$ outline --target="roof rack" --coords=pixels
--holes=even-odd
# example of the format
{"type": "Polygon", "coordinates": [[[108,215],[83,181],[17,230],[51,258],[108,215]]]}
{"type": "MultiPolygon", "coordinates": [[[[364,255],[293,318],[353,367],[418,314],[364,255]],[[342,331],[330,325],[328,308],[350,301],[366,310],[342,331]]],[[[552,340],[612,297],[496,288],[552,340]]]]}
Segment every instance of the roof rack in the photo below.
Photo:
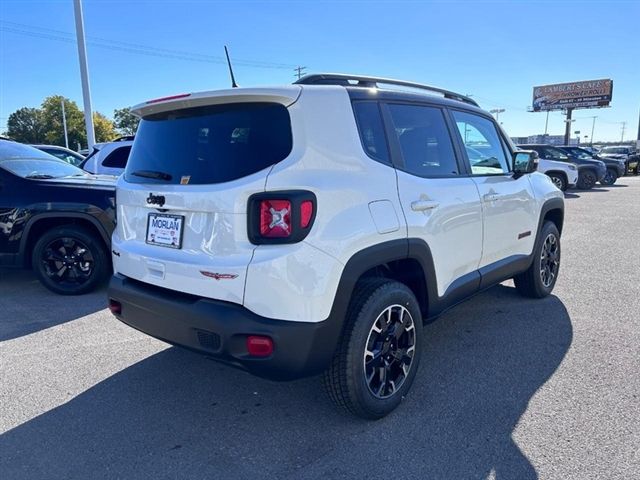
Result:
{"type": "Polygon", "coordinates": [[[308,74],[298,80],[293,84],[310,85],[332,85],[353,86],[371,88],[377,88],[379,84],[396,85],[425,90],[437,93],[442,95],[446,98],[464,102],[475,106],[479,106],[474,100],[467,96],[436,87],[423,84],[393,79],[378,77],[357,75],[326,73],[308,74]]]}

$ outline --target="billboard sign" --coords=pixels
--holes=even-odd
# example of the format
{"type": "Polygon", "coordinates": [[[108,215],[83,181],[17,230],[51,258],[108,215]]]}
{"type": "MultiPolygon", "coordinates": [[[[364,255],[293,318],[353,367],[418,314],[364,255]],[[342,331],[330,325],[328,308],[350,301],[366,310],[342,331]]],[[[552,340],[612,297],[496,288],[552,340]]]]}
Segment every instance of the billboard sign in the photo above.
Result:
{"type": "Polygon", "coordinates": [[[590,108],[607,107],[612,99],[613,81],[609,79],[574,82],[533,87],[533,102],[532,104],[534,112],[542,111],[557,110],[569,108],[590,108]]]}

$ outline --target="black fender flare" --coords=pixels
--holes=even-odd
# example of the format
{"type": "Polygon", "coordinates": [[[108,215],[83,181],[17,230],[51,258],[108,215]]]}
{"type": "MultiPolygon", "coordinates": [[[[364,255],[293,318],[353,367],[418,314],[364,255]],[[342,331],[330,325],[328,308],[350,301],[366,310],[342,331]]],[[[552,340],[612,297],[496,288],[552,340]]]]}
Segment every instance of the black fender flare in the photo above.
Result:
{"type": "Polygon", "coordinates": [[[555,210],[560,211],[560,223],[557,228],[561,234],[564,221],[564,198],[555,197],[549,199],[544,202],[541,208],[540,213],[537,231],[536,240],[539,235],[542,228],[544,219],[550,211],[555,210]]]}
{"type": "Polygon", "coordinates": [[[89,221],[96,229],[108,249],[111,243],[111,242],[109,233],[103,224],[94,216],[87,213],[67,211],[59,211],[57,212],[47,212],[37,214],[30,218],[25,227],[20,243],[20,262],[23,263],[27,254],[26,249],[28,240],[33,226],[37,224],[40,220],[52,218],[59,219],[80,219],[89,221]]]}

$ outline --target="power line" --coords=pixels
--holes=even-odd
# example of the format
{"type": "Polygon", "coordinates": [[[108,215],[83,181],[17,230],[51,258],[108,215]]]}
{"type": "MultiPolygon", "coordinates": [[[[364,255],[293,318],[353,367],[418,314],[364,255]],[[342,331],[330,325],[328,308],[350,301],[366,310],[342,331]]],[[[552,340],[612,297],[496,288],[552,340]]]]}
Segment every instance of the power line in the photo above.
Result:
{"type": "MultiPolygon", "coordinates": [[[[225,57],[155,47],[129,42],[124,42],[93,36],[87,36],[88,44],[101,48],[116,51],[156,57],[177,59],[197,62],[226,64],[225,57]]],[[[6,21],[0,21],[0,30],[8,33],[60,41],[75,44],[76,42],[74,35],[68,32],[47,28],[6,21]]],[[[290,69],[295,65],[289,64],[252,60],[233,59],[235,64],[247,67],[277,69],[290,69]]]]}

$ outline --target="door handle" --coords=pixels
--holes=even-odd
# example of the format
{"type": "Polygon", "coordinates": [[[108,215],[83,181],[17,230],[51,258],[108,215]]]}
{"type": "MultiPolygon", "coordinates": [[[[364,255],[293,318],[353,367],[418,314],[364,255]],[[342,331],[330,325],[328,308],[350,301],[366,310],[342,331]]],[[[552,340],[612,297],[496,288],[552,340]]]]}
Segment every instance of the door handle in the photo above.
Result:
{"type": "Polygon", "coordinates": [[[499,195],[494,193],[490,193],[492,194],[487,194],[483,195],[483,198],[485,202],[491,202],[495,201],[499,199],[499,195]]]}
{"type": "Polygon", "coordinates": [[[411,209],[415,211],[423,211],[432,210],[438,207],[440,203],[431,201],[420,200],[418,201],[413,201],[411,204],[411,209]]]}

